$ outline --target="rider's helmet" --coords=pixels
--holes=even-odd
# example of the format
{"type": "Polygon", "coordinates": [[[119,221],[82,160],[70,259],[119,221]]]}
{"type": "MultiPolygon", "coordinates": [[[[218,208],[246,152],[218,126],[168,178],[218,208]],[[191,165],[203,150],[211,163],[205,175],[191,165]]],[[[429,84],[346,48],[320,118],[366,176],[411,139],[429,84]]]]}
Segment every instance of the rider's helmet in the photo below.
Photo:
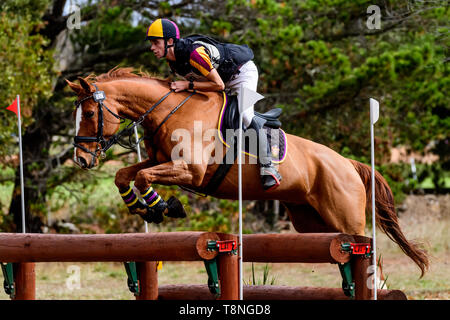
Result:
{"type": "Polygon", "coordinates": [[[174,44],[180,37],[180,32],[178,26],[173,21],[166,19],[157,19],[148,27],[147,33],[146,40],[158,39],[159,38],[164,39],[165,47],[165,51],[163,57],[167,56],[167,49],[175,45],[168,45],[167,42],[170,38],[174,39],[174,44]]]}
{"type": "Polygon", "coordinates": [[[161,38],[167,40],[171,38],[175,40],[180,38],[180,32],[178,26],[173,21],[166,19],[157,19],[148,27],[147,33],[146,40],[156,39],[157,38],[161,38]]]}

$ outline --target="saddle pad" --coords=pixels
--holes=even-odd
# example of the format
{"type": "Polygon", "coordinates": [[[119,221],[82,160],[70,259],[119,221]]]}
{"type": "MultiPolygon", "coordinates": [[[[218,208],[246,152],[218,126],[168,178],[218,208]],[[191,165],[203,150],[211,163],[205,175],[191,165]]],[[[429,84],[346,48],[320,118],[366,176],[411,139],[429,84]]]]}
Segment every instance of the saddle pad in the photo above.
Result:
{"type": "MultiPolygon", "coordinates": [[[[223,91],[223,104],[219,115],[218,130],[218,134],[219,138],[224,145],[229,148],[233,141],[226,141],[226,138],[232,140],[233,136],[228,135],[228,138],[225,130],[230,129],[236,130],[239,126],[239,116],[238,105],[236,96],[229,96],[223,91]]],[[[265,126],[262,127],[267,131],[268,142],[271,147],[272,159],[273,163],[281,163],[285,160],[287,153],[287,148],[288,146],[285,132],[281,129],[275,129],[265,126]],[[275,139],[279,141],[272,141],[275,139]]],[[[245,133],[244,131],[243,148],[243,153],[251,157],[257,158],[256,152],[250,152],[250,151],[258,150],[254,145],[251,149],[248,139],[245,139],[245,133]]]]}

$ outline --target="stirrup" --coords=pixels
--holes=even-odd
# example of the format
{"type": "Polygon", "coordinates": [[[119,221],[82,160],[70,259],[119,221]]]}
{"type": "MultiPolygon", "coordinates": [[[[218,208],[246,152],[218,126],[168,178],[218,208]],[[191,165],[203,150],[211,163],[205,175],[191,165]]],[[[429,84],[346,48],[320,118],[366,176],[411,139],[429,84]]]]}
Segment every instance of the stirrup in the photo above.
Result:
{"type": "Polygon", "coordinates": [[[282,176],[281,175],[275,168],[272,164],[268,164],[270,165],[262,165],[261,168],[261,178],[262,186],[265,191],[272,189],[274,189],[280,185],[280,181],[282,180],[282,176]]]}

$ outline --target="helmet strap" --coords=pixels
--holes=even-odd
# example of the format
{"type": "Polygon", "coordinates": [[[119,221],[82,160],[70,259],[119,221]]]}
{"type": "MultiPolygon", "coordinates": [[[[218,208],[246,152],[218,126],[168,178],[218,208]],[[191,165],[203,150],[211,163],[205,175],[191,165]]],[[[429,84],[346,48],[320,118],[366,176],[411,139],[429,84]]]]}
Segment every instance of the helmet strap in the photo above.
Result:
{"type": "Polygon", "coordinates": [[[164,53],[163,57],[166,57],[168,49],[167,39],[165,37],[164,40],[164,53]]]}
{"type": "Polygon", "coordinates": [[[164,40],[164,53],[163,57],[167,57],[166,56],[168,52],[168,48],[174,47],[175,44],[168,45],[167,43],[167,39],[165,37],[164,40]]]}

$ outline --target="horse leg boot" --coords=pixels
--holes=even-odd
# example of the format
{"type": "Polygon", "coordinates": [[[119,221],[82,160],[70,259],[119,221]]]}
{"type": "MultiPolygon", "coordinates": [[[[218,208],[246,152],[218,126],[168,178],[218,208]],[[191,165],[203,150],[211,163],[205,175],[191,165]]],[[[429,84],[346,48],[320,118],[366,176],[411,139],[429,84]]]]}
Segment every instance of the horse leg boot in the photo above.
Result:
{"type": "Polygon", "coordinates": [[[136,190],[129,186],[126,189],[119,190],[121,195],[131,214],[138,214],[146,221],[150,223],[152,222],[158,224],[163,221],[163,215],[174,218],[186,218],[186,213],[182,204],[177,198],[173,196],[169,198],[167,202],[162,199],[151,187],[142,195],[142,199],[136,194],[136,190]]]}
{"type": "Polygon", "coordinates": [[[136,190],[130,186],[128,186],[128,187],[120,189],[119,190],[120,194],[128,209],[131,215],[132,214],[137,214],[141,215],[146,213],[147,209],[147,204],[142,200],[139,197],[136,193],[136,190]]]}
{"type": "Polygon", "coordinates": [[[119,191],[121,195],[131,214],[137,214],[143,218],[146,221],[150,223],[153,222],[157,224],[163,221],[163,213],[167,207],[167,203],[158,195],[156,193],[156,199],[150,199],[149,201],[149,196],[153,196],[152,189],[153,188],[149,188],[145,194],[146,196],[142,196],[142,200],[137,194],[138,190],[129,186],[127,188],[121,189],[119,191]]]}
{"type": "Polygon", "coordinates": [[[270,146],[268,142],[267,137],[265,130],[261,130],[265,122],[265,120],[257,117],[253,117],[250,127],[254,128],[257,134],[259,147],[258,157],[260,166],[260,173],[263,190],[273,189],[279,186],[282,178],[280,173],[276,169],[273,164],[272,161],[270,146]]]}
{"type": "Polygon", "coordinates": [[[167,214],[168,210],[168,205],[166,201],[150,186],[142,195],[143,200],[147,203],[147,212],[141,216],[144,220],[150,223],[152,222],[158,224],[162,222],[164,218],[164,214],[167,214]]]}
{"type": "Polygon", "coordinates": [[[182,204],[176,197],[172,196],[166,201],[150,186],[142,195],[142,197],[148,207],[146,213],[142,214],[141,217],[148,222],[152,222],[158,224],[162,222],[165,216],[173,218],[186,218],[186,213],[182,204]]]}

